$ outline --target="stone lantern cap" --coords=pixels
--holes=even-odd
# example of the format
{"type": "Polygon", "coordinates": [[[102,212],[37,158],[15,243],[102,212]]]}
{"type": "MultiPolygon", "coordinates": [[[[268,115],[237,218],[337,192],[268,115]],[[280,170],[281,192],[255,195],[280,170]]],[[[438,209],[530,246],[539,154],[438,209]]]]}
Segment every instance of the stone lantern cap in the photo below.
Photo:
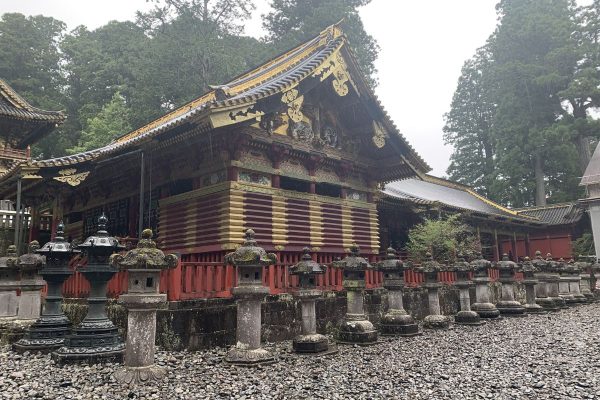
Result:
{"type": "Polygon", "coordinates": [[[19,257],[17,262],[18,266],[21,271],[34,271],[40,269],[45,262],[45,256],[38,254],[38,250],[40,249],[39,242],[35,240],[29,243],[28,249],[28,253],[24,254],[19,257]]]}
{"type": "Polygon", "coordinates": [[[576,275],[580,274],[584,269],[579,263],[575,262],[575,261],[572,257],[565,265],[564,271],[565,270],[568,274],[576,275]]]}
{"type": "Polygon", "coordinates": [[[388,247],[386,254],[386,258],[378,263],[377,266],[378,270],[386,272],[403,272],[404,266],[403,262],[397,257],[396,251],[393,247],[388,247]]]}
{"type": "Polygon", "coordinates": [[[447,266],[441,264],[434,260],[432,255],[429,253],[426,254],[427,260],[421,263],[419,266],[415,267],[415,271],[425,273],[425,274],[430,273],[445,271],[448,269],[447,266]]]}
{"type": "Polygon", "coordinates": [[[125,249],[125,246],[120,245],[117,239],[108,235],[106,228],[109,219],[103,214],[98,218],[98,229],[97,233],[86,238],[84,242],[78,245],[78,248],[86,252],[90,256],[108,256],[115,252],[121,251],[125,249]]]}
{"type": "Polygon", "coordinates": [[[176,267],[178,260],[176,255],[172,254],[166,254],[161,250],[157,248],[155,241],[152,240],[153,232],[151,229],[145,229],[142,233],[141,238],[138,242],[137,247],[129,251],[125,255],[119,254],[113,254],[110,259],[111,264],[124,270],[158,270],[171,269],[176,267]]]}
{"type": "Polygon", "coordinates": [[[528,256],[526,256],[523,261],[523,262],[520,267],[520,270],[525,273],[534,273],[539,272],[539,269],[533,264],[528,256]]]}
{"type": "Polygon", "coordinates": [[[553,260],[552,254],[547,252],[545,260],[547,264],[547,270],[548,272],[555,273],[560,272],[561,268],[561,263],[553,260]]]}
{"type": "Polygon", "coordinates": [[[49,241],[36,252],[46,257],[46,261],[49,262],[54,259],[70,259],[73,254],[81,253],[81,251],[76,249],[68,242],[64,238],[64,230],[65,226],[62,220],[57,226],[56,234],[54,240],[49,241]]]}
{"type": "Polygon", "coordinates": [[[267,253],[263,248],[258,246],[255,237],[255,233],[252,229],[248,229],[245,234],[245,240],[243,244],[233,252],[229,253],[225,255],[225,261],[227,264],[239,267],[268,266],[276,263],[277,259],[276,255],[272,253],[267,253]]]}
{"type": "Polygon", "coordinates": [[[504,253],[502,257],[502,260],[496,263],[496,268],[497,268],[501,271],[515,271],[518,269],[518,265],[515,262],[511,261],[506,253],[504,253]]]}
{"type": "Polygon", "coordinates": [[[289,267],[290,274],[294,275],[309,276],[324,274],[326,270],[326,266],[318,263],[312,259],[309,248],[304,246],[303,251],[303,255],[300,261],[295,265],[289,267]]]}
{"type": "Polygon", "coordinates": [[[544,273],[549,272],[549,266],[547,261],[543,259],[540,251],[539,250],[534,254],[536,254],[535,258],[532,262],[532,263],[538,271],[544,273]]]}
{"type": "Polygon", "coordinates": [[[453,265],[452,264],[452,269],[453,271],[466,273],[470,272],[474,270],[474,265],[473,265],[466,261],[463,255],[462,254],[458,254],[457,258],[453,265]]]}
{"type": "Polygon", "coordinates": [[[492,263],[488,260],[484,259],[481,253],[477,253],[476,257],[477,258],[470,262],[470,264],[475,272],[479,272],[483,271],[487,272],[488,269],[492,267],[492,263]]]}
{"type": "Polygon", "coordinates": [[[575,263],[582,272],[586,273],[589,271],[588,269],[591,265],[589,258],[580,254],[580,255],[577,256],[577,260],[575,263]]]}
{"type": "Polygon", "coordinates": [[[16,253],[16,245],[9,245],[7,248],[7,255],[0,258],[0,270],[18,270],[18,257],[16,253]]]}
{"type": "Polygon", "coordinates": [[[350,248],[350,255],[347,255],[344,259],[337,261],[333,261],[333,266],[341,268],[345,271],[356,271],[358,272],[373,268],[366,259],[360,256],[360,249],[357,244],[353,244],[350,248]]]}

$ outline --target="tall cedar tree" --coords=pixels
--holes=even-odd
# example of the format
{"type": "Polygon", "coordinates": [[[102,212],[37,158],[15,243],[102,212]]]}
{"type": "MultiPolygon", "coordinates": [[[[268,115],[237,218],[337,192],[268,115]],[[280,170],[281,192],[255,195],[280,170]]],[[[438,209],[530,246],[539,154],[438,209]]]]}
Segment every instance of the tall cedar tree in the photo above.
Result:
{"type": "Polygon", "coordinates": [[[376,40],[366,32],[358,12],[358,8],[369,4],[371,0],[271,0],[272,11],[265,15],[263,25],[268,33],[266,40],[279,51],[284,51],[317,35],[326,27],[339,21],[344,18],[343,28],[360,65],[372,86],[377,85],[376,70],[374,63],[377,57],[379,50],[376,40]]]}

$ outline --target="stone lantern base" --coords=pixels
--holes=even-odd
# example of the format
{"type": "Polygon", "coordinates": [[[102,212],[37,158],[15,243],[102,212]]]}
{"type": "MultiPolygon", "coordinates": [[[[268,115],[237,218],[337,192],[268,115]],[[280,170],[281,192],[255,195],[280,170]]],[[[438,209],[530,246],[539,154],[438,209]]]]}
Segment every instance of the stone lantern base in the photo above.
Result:
{"type": "Polygon", "coordinates": [[[560,309],[559,308],[553,299],[549,297],[544,297],[540,298],[536,298],[536,304],[540,305],[545,311],[557,311],[560,309]]]}
{"type": "Polygon", "coordinates": [[[550,297],[554,303],[556,307],[557,307],[560,309],[565,309],[569,308],[569,306],[565,300],[565,299],[559,296],[557,297],[550,297]]]}
{"type": "Polygon", "coordinates": [[[412,316],[408,313],[396,310],[391,310],[381,318],[380,325],[380,330],[382,335],[388,336],[401,336],[408,337],[422,334],[421,333],[412,316]]]}
{"type": "Polygon", "coordinates": [[[329,350],[329,344],[328,339],[326,336],[319,334],[314,334],[310,335],[300,335],[294,338],[292,343],[292,347],[295,352],[302,353],[316,353],[325,352],[329,350]]]}
{"type": "Polygon", "coordinates": [[[337,339],[338,343],[347,344],[351,344],[368,345],[377,343],[378,337],[378,332],[374,327],[372,323],[366,319],[356,320],[346,319],[340,326],[337,339]]]}
{"type": "Polygon", "coordinates": [[[225,357],[225,361],[235,365],[244,366],[252,366],[262,364],[269,364],[275,362],[275,358],[272,353],[262,348],[252,349],[245,348],[239,341],[238,344],[230,349],[225,357]]]}
{"type": "Polygon", "coordinates": [[[67,317],[63,315],[55,316],[43,316],[29,327],[24,337],[13,345],[13,350],[22,353],[26,351],[33,352],[49,352],[59,348],[64,344],[65,337],[71,333],[71,324],[67,317]]]}
{"type": "Polygon", "coordinates": [[[572,306],[579,302],[579,300],[575,298],[575,296],[574,295],[569,293],[570,294],[559,294],[559,297],[565,301],[566,306],[572,306]]]}
{"type": "Polygon", "coordinates": [[[474,311],[468,310],[470,311],[459,311],[455,316],[455,323],[457,324],[471,326],[479,326],[485,324],[486,322],[482,320],[480,316],[474,311]]]}
{"type": "Polygon", "coordinates": [[[546,313],[547,311],[540,305],[536,303],[531,303],[533,304],[525,304],[524,307],[526,313],[531,314],[542,313],[546,313]]]}
{"type": "Polygon", "coordinates": [[[162,367],[155,365],[149,365],[151,366],[139,367],[124,367],[116,371],[114,374],[115,379],[119,382],[132,386],[161,380],[166,377],[166,370],[162,367]]]}
{"type": "Polygon", "coordinates": [[[429,315],[424,318],[423,323],[423,327],[427,329],[448,329],[451,324],[451,318],[447,316],[441,315],[429,315]]]}
{"type": "Polygon", "coordinates": [[[596,301],[596,299],[594,295],[591,291],[586,292],[582,293],[585,297],[586,298],[586,302],[591,303],[596,301]]]}
{"type": "Polygon", "coordinates": [[[500,311],[491,303],[475,303],[471,305],[472,311],[475,311],[481,318],[485,318],[492,319],[500,317],[500,311]]]}
{"type": "Polygon", "coordinates": [[[502,316],[515,317],[526,317],[524,306],[519,302],[514,300],[504,301],[500,300],[496,305],[496,307],[502,316]]]}

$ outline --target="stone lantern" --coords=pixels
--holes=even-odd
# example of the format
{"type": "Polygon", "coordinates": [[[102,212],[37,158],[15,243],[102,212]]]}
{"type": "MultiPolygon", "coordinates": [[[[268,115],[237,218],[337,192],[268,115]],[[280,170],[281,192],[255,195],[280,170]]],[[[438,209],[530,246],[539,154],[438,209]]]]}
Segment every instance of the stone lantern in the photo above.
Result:
{"type": "Polygon", "coordinates": [[[380,324],[380,330],[383,335],[414,336],[420,334],[418,327],[411,315],[404,310],[403,301],[403,290],[405,282],[404,277],[405,266],[398,258],[394,249],[391,246],[387,251],[386,259],[377,264],[377,268],[383,272],[383,287],[388,290],[388,301],[389,305],[387,313],[382,318],[380,324]]]}
{"type": "Polygon", "coordinates": [[[19,297],[19,304],[18,308],[17,319],[27,325],[33,323],[40,315],[42,302],[41,297],[41,290],[45,284],[38,272],[42,267],[44,262],[44,257],[37,253],[40,247],[38,241],[32,241],[28,247],[28,253],[21,255],[18,259],[17,263],[20,273],[20,287],[21,293],[19,297]]]}
{"type": "Polygon", "coordinates": [[[153,232],[149,229],[144,229],[136,248],[129,251],[124,255],[114,253],[111,257],[111,264],[123,270],[128,272],[128,293],[120,296],[119,300],[128,310],[128,318],[127,337],[124,361],[125,367],[119,370],[114,374],[117,381],[131,385],[164,378],[167,374],[164,369],[154,364],[156,324],[157,309],[166,307],[167,301],[167,295],[159,293],[160,271],[176,267],[178,260],[174,254],[165,255],[162,251],[156,248],[156,243],[152,240],[153,232]]]}
{"type": "Polygon", "coordinates": [[[299,280],[299,287],[295,295],[299,297],[301,302],[302,326],[302,334],[295,337],[292,344],[294,351],[300,353],[317,353],[328,352],[329,346],[327,337],[316,332],[316,299],[322,295],[322,291],[317,289],[317,276],[324,274],[326,270],[326,266],[313,261],[308,247],[304,247],[301,261],[289,268],[290,274],[298,276],[299,280]]]}
{"type": "Polygon", "coordinates": [[[571,275],[570,266],[561,258],[557,263],[557,272],[559,275],[559,283],[558,281],[559,289],[559,297],[565,300],[566,305],[573,305],[577,302],[570,290],[571,275]]]}
{"type": "Polygon", "coordinates": [[[441,311],[439,299],[439,288],[442,286],[437,277],[439,272],[445,270],[444,266],[438,263],[432,258],[431,254],[428,254],[429,259],[416,268],[415,270],[424,274],[424,278],[423,287],[428,291],[428,298],[429,314],[424,318],[423,327],[429,329],[448,329],[450,325],[450,318],[441,314],[441,311]]]}
{"type": "Polygon", "coordinates": [[[560,268],[560,264],[553,260],[551,253],[547,253],[545,260],[547,264],[548,278],[548,297],[553,300],[557,307],[564,309],[568,307],[566,303],[564,298],[560,297],[559,293],[560,274],[559,276],[560,268]]]}
{"type": "Polygon", "coordinates": [[[535,287],[536,303],[540,305],[545,311],[557,311],[558,307],[553,299],[549,297],[551,276],[549,271],[549,267],[547,261],[543,259],[540,250],[536,251],[536,256],[532,263],[536,271],[535,275],[538,281],[537,285],[535,287]]]}
{"type": "Polygon", "coordinates": [[[360,256],[360,250],[357,244],[353,244],[350,249],[351,254],[338,261],[334,261],[333,266],[343,269],[343,285],[346,290],[347,298],[347,312],[344,320],[339,327],[338,338],[338,343],[367,345],[376,343],[378,339],[378,332],[370,321],[365,317],[364,308],[365,271],[373,268],[366,259],[360,256]]]}
{"type": "Polygon", "coordinates": [[[471,310],[470,294],[469,289],[474,285],[470,278],[470,274],[473,270],[472,265],[466,262],[460,254],[456,263],[455,261],[454,268],[456,272],[456,279],[455,286],[459,288],[460,296],[460,311],[455,316],[455,323],[462,325],[466,325],[477,326],[485,324],[485,321],[482,321],[480,316],[476,312],[471,310]]]}
{"type": "Polygon", "coordinates": [[[0,324],[5,325],[5,323],[11,321],[16,317],[18,308],[18,300],[17,291],[20,287],[19,278],[19,271],[17,263],[18,258],[16,252],[16,246],[10,244],[7,249],[7,256],[0,257],[0,324]]]}
{"type": "Polygon", "coordinates": [[[587,298],[581,292],[580,288],[581,284],[581,275],[582,269],[579,263],[577,263],[572,258],[567,265],[567,269],[569,281],[569,290],[570,294],[574,297],[576,303],[587,303],[587,298]]]}
{"type": "Polygon", "coordinates": [[[489,284],[491,281],[488,272],[492,267],[491,262],[482,258],[481,253],[479,253],[478,258],[470,262],[473,269],[474,275],[473,280],[476,286],[476,302],[471,305],[471,309],[479,314],[480,317],[493,319],[494,318],[499,318],[500,312],[490,300],[490,289],[489,284]]]}
{"type": "Polygon", "coordinates": [[[274,362],[274,356],[268,351],[261,347],[261,303],[270,290],[262,284],[263,267],[276,263],[276,256],[271,253],[267,254],[263,248],[257,246],[254,230],[248,229],[245,234],[245,241],[235,252],[229,253],[225,256],[226,263],[235,266],[237,270],[237,286],[231,290],[237,304],[237,327],[236,332],[237,344],[230,349],[225,358],[227,362],[243,365],[253,365],[274,362]]]}
{"type": "Polygon", "coordinates": [[[542,306],[536,303],[535,286],[538,282],[535,275],[538,270],[531,262],[530,258],[526,256],[521,266],[524,278],[522,282],[525,287],[526,297],[525,312],[533,314],[536,313],[543,313],[545,312],[542,306]]]}
{"type": "Polygon", "coordinates": [[[525,310],[521,303],[515,300],[514,288],[515,278],[515,273],[518,265],[509,259],[507,254],[503,254],[502,260],[496,264],[499,271],[499,281],[502,285],[501,292],[501,299],[496,303],[496,307],[500,312],[501,315],[506,316],[525,316],[525,310]]]}
{"type": "Polygon", "coordinates": [[[45,262],[39,273],[47,283],[47,295],[41,317],[27,330],[25,337],[13,345],[13,349],[18,352],[33,351],[47,352],[62,346],[65,338],[71,331],[71,323],[61,309],[62,301],[61,289],[63,284],[73,273],[69,266],[70,258],[81,251],[73,249],[70,243],[64,241],[64,225],[61,220],[57,227],[55,239],[45,244],[37,253],[45,257],[45,262]]]}
{"type": "Polygon", "coordinates": [[[580,271],[580,293],[585,297],[587,302],[591,302],[594,301],[594,296],[591,289],[591,266],[589,262],[580,254],[576,263],[580,271]]]}
{"type": "Polygon", "coordinates": [[[599,263],[597,259],[592,265],[590,268],[591,272],[590,279],[590,287],[592,294],[593,295],[595,300],[599,295],[599,291],[596,290],[596,288],[597,282],[600,277],[600,261],[599,263]]]}
{"type": "Polygon", "coordinates": [[[90,295],[88,299],[88,313],[80,324],[72,329],[72,334],[66,337],[64,345],[52,353],[52,359],[61,364],[67,363],[82,362],[91,364],[101,362],[121,362],[123,357],[124,345],[117,328],[107,316],[105,308],[107,303],[106,295],[108,282],[119,270],[115,267],[110,265],[109,259],[111,255],[124,249],[115,237],[110,237],[106,229],[108,220],[103,213],[98,220],[98,230],[96,234],[88,237],[78,248],[87,256],[88,262],[82,269],[83,274],[90,284],[90,295]]]}

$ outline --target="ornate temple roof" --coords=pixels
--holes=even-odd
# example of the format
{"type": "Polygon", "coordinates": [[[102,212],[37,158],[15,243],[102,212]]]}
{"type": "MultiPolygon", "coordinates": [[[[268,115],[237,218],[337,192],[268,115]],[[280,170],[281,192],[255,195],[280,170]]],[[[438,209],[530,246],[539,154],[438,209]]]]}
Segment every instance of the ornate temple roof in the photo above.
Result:
{"type": "Polygon", "coordinates": [[[426,205],[435,205],[459,211],[464,211],[496,218],[513,220],[522,223],[542,225],[544,221],[536,217],[525,214],[521,214],[516,210],[509,209],[480,195],[468,186],[428,175],[424,175],[419,178],[411,178],[387,183],[382,191],[383,196],[411,203],[426,205]]]}
{"type": "MultiPolygon", "coordinates": [[[[0,121],[13,120],[26,122],[27,125],[23,124],[19,128],[14,130],[13,136],[18,135],[17,148],[23,148],[33,143],[52,130],[58,124],[62,124],[66,118],[65,114],[59,111],[47,111],[32,106],[2,79],[0,79],[0,121]]],[[[6,132],[1,133],[6,135],[6,132]]]]}
{"type": "Polygon", "coordinates": [[[565,225],[578,223],[581,219],[584,212],[582,207],[573,201],[572,203],[565,203],[546,205],[548,206],[522,208],[520,209],[514,209],[521,215],[537,218],[548,225],[565,225]]]}
{"type": "Polygon", "coordinates": [[[333,75],[333,84],[351,85],[363,101],[368,103],[369,115],[382,127],[397,156],[405,161],[414,171],[427,172],[430,168],[409,144],[392,121],[367,83],[357,64],[341,28],[337,24],[329,27],[314,38],[254,69],[235,78],[226,84],[214,87],[202,96],[131,132],[124,134],[106,146],[77,154],[45,160],[30,160],[27,165],[15,166],[0,176],[0,183],[8,179],[21,167],[38,168],[71,166],[117,155],[158,137],[162,134],[184,124],[192,123],[203,130],[207,130],[257,118],[265,114],[264,110],[272,103],[275,96],[279,95],[278,102],[290,104],[300,98],[303,90],[307,91],[317,82],[321,82],[333,75]],[[347,67],[348,72],[347,81],[340,83],[337,79],[340,66],[347,67]]]}

